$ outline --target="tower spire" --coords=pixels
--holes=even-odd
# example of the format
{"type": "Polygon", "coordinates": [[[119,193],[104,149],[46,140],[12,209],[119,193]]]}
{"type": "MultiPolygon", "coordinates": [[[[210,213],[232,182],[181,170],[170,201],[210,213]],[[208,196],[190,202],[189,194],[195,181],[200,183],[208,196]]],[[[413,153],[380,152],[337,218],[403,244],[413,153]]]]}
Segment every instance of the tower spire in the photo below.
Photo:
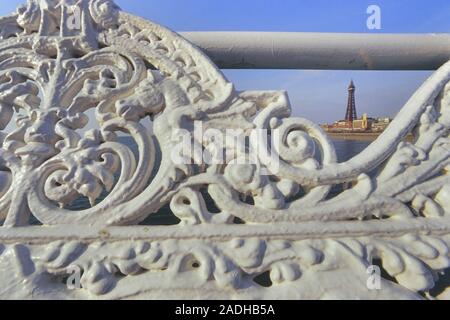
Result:
{"type": "Polygon", "coordinates": [[[353,120],[356,120],[357,118],[355,100],[355,86],[353,80],[351,80],[351,81],[348,88],[348,100],[346,113],[345,117],[345,121],[347,121],[349,128],[353,128],[353,120]]]}

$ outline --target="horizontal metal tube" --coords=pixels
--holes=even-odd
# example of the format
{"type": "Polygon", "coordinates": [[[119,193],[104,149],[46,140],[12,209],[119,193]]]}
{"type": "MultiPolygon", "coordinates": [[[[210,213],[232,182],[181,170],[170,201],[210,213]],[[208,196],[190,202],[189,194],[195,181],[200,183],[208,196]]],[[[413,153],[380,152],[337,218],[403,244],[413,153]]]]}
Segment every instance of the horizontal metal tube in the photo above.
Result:
{"type": "Polygon", "coordinates": [[[337,221],[325,222],[317,221],[297,223],[278,223],[257,225],[245,224],[237,228],[233,225],[223,225],[219,228],[210,228],[198,225],[178,226],[144,226],[146,225],[123,227],[98,227],[94,226],[88,227],[71,225],[69,229],[65,226],[38,226],[7,228],[0,228],[0,244],[23,242],[32,243],[47,243],[63,239],[67,241],[74,240],[90,242],[108,239],[109,241],[126,240],[131,237],[135,240],[153,240],[176,239],[186,240],[191,239],[206,239],[210,241],[227,241],[238,238],[253,238],[258,237],[266,239],[288,239],[292,240],[334,238],[351,238],[364,237],[368,235],[383,237],[391,237],[400,236],[420,230],[423,234],[439,236],[449,234],[450,226],[450,217],[432,219],[422,218],[403,220],[387,219],[361,222],[357,221],[337,221]]]}
{"type": "Polygon", "coordinates": [[[434,70],[450,59],[450,34],[378,34],[324,33],[270,32],[181,32],[180,34],[198,46],[222,69],[330,69],[353,70],[434,70]]]}

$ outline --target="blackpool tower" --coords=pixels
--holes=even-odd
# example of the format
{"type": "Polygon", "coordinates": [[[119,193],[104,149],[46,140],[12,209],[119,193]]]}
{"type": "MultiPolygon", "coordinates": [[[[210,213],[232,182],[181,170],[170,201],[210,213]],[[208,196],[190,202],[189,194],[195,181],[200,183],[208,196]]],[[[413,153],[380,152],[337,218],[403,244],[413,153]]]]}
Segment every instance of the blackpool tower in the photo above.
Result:
{"type": "Polygon", "coordinates": [[[355,102],[355,87],[352,79],[348,88],[348,101],[346,113],[345,117],[345,121],[347,121],[349,128],[353,128],[353,120],[356,120],[357,118],[355,102]]]}

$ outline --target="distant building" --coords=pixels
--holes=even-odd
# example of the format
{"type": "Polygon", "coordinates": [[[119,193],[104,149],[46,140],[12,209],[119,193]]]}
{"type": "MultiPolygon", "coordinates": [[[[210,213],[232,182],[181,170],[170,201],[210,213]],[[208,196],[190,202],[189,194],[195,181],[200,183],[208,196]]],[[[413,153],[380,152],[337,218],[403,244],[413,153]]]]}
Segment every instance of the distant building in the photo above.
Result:
{"type": "Polygon", "coordinates": [[[379,118],[375,120],[372,125],[372,131],[377,132],[381,132],[385,130],[390,123],[391,123],[392,119],[388,118],[379,118]]]}
{"type": "Polygon", "coordinates": [[[322,125],[322,128],[326,131],[333,132],[381,132],[385,130],[392,120],[389,118],[378,118],[376,119],[369,117],[365,112],[360,119],[357,118],[355,96],[356,88],[352,79],[348,88],[348,99],[346,112],[344,120],[340,120],[336,121],[331,125],[327,124],[322,125]]]}
{"type": "Polygon", "coordinates": [[[359,119],[353,120],[353,129],[367,131],[365,130],[370,130],[373,123],[372,119],[368,117],[369,116],[365,113],[364,113],[361,119],[359,119]]]}

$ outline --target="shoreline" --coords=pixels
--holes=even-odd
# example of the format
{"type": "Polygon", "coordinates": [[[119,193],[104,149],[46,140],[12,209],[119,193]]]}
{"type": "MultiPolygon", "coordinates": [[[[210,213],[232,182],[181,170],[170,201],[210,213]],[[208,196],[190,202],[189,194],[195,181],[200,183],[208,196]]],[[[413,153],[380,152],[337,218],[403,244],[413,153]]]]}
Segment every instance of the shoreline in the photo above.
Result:
{"type": "MultiPolygon", "coordinates": [[[[363,141],[373,141],[377,139],[382,133],[383,132],[351,132],[353,133],[345,132],[326,132],[329,138],[334,139],[332,140],[363,141]]],[[[410,142],[413,141],[413,136],[409,133],[405,140],[410,142]]]]}
{"type": "Polygon", "coordinates": [[[342,140],[363,141],[372,141],[376,140],[381,133],[369,132],[365,133],[361,132],[351,132],[353,133],[347,132],[326,132],[326,133],[331,139],[336,140],[342,140]]]}

